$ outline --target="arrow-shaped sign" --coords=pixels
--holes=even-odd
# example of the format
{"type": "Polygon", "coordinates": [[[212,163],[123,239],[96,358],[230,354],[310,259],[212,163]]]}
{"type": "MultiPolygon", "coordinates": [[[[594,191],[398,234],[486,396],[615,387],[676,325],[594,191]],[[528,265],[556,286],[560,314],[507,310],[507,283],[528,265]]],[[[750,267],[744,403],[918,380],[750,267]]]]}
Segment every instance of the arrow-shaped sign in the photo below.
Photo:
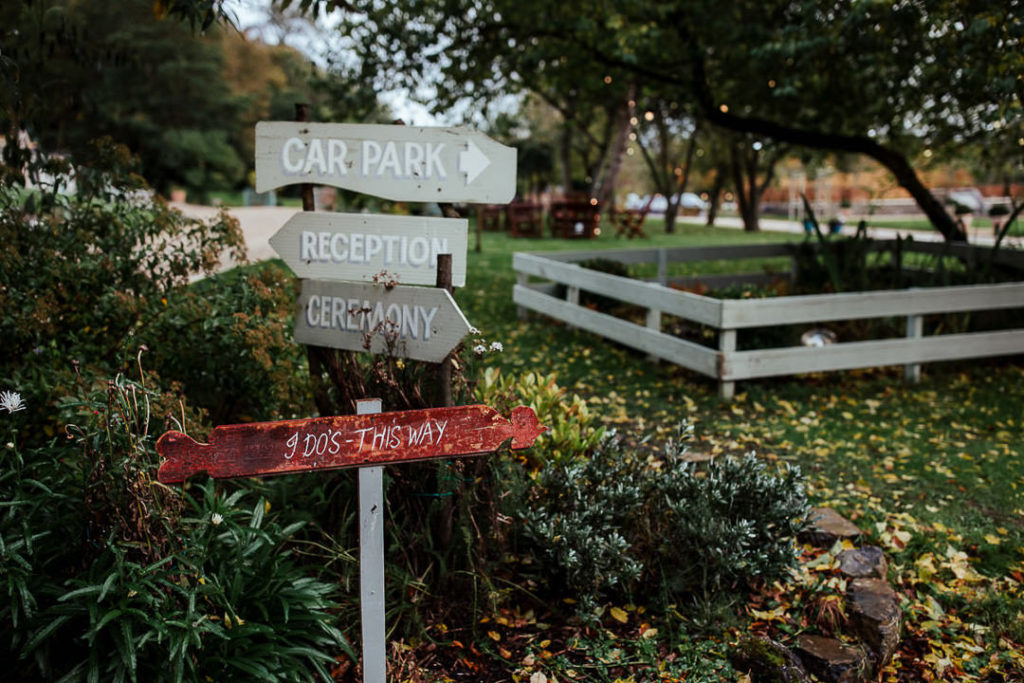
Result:
{"type": "Polygon", "coordinates": [[[459,171],[466,174],[466,180],[467,184],[472,184],[477,177],[490,165],[490,159],[474,144],[472,140],[467,140],[467,150],[459,152],[459,171]]]}
{"type": "Polygon", "coordinates": [[[302,212],[294,215],[270,240],[270,244],[298,277],[307,279],[340,280],[370,282],[382,275],[403,284],[434,285],[436,281],[437,254],[452,253],[452,286],[461,288],[465,283],[468,220],[460,219],[381,215],[314,212],[302,212]]]}
{"type": "Polygon", "coordinates": [[[522,406],[514,409],[510,419],[504,418],[492,408],[484,405],[465,406],[349,416],[315,418],[221,426],[214,428],[208,444],[198,443],[181,432],[171,431],[162,435],[155,446],[164,459],[158,470],[159,482],[176,484],[201,471],[218,478],[265,475],[395,463],[491,453],[511,438],[511,449],[527,449],[546,428],[539,425],[533,410],[522,406]]]}
{"type": "Polygon", "coordinates": [[[255,169],[257,192],[265,192],[285,185],[308,183],[328,185],[400,201],[508,203],[516,193],[516,150],[498,143],[475,131],[463,128],[420,127],[372,124],[340,124],[293,122],[258,122],[256,128],[255,169]]]}
{"type": "Polygon", "coordinates": [[[298,297],[294,337],[298,343],[355,351],[362,351],[436,363],[444,359],[472,328],[446,289],[434,288],[373,285],[360,283],[303,280],[301,293],[298,297]]]}

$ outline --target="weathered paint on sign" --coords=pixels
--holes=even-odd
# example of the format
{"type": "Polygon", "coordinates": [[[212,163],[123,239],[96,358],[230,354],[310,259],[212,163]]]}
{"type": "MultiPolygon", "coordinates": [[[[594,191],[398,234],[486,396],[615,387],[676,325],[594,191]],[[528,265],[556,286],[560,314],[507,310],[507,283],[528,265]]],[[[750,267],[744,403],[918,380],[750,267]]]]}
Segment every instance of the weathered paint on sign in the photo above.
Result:
{"type": "Polygon", "coordinates": [[[388,288],[382,285],[312,280],[303,280],[297,303],[294,337],[299,343],[353,351],[360,351],[430,362],[441,362],[472,328],[449,293],[445,289],[395,286],[388,288]]]}
{"type": "Polygon", "coordinates": [[[460,219],[361,214],[302,212],[294,215],[270,240],[270,244],[297,276],[305,279],[338,280],[370,282],[383,273],[383,280],[394,280],[401,284],[434,285],[436,281],[437,254],[452,253],[452,285],[459,288],[465,286],[468,221],[460,219]]]}
{"type": "Polygon", "coordinates": [[[516,407],[508,420],[487,405],[472,405],[444,408],[220,426],[212,431],[209,444],[200,444],[181,432],[173,431],[163,434],[157,442],[157,451],[164,459],[158,470],[158,480],[164,483],[178,483],[201,471],[218,478],[265,475],[396,463],[491,453],[511,438],[511,449],[527,449],[546,428],[539,425],[533,410],[527,407],[516,407]]]}
{"type": "Polygon", "coordinates": [[[257,192],[264,192],[286,185],[305,183],[329,185],[399,201],[509,203],[515,194],[517,154],[515,149],[500,144],[475,131],[464,128],[421,127],[371,124],[337,124],[275,121],[257,123],[255,165],[257,192]]]}

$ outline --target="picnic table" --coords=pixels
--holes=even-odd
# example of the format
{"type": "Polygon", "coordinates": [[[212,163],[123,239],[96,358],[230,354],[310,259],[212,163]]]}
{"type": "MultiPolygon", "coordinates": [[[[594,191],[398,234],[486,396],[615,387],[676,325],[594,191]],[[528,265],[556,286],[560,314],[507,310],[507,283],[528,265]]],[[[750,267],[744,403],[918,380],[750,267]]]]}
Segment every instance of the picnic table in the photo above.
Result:
{"type": "Polygon", "coordinates": [[[598,227],[600,212],[597,202],[583,198],[568,198],[551,203],[552,236],[561,238],[594,239],[599,233],[598,227]]]}
{"type": "Polygon", "coordinates": [[[482,205],[478,211],[478,219],[481,229],[485,231],[501,231],[501,222],[502,206],[496,205],[482,205]]]}
{"type": "Polygon", "coordinates": [[[523,202],[514,202],[506,205],[506,228],[513,237],[543,237],[543,207],[538,204],[523,202]]]}

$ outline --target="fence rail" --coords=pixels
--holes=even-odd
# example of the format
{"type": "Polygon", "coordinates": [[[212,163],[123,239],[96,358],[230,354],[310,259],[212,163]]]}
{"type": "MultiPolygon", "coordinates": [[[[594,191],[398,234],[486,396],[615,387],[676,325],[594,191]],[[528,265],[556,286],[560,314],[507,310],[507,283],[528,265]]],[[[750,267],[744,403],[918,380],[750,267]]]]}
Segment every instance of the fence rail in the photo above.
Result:
{"type": "MultiPolygon", "coordinates": [[[[513,263],[518,279],[512,295],[523,316],[528,309],[718,380],[720,394],[727,399],[734,395],[736,381],[773,376],[904,364],[908,380],[919,380],[921,363],[1024,353],[1024,328],[986,332],[924,335],[925,315],[1024,308],[1024,282],[750,299],[724,300],[668,288],[668,263],[783,257],[796,257],[797,243],[783,244],[533,253],[515,253],[513,263]],[[837,343],[821,347],[792,346],[752,350],[737,350],[737,332],[743,329],[891,317],[904,318],[904,337],[837,343]],[[645,326],[579,305],[581,292],[587,292],[646,309],[645,326]],[[716,329],[719,348],[704,346],[661,331],[663,314],[716,329]],[[585,268],[576,263],[595,258],[610,259],[629,264],[657,264],[655,281],[636,280],[585,268]]],[[[966,263],[993,263],[1024,268],[1024,252],[1012,250],[994,252],[965,245],[926,244],[909,241],[873,241],[871,250],[914,253],[956,257],[966,263]]]]}

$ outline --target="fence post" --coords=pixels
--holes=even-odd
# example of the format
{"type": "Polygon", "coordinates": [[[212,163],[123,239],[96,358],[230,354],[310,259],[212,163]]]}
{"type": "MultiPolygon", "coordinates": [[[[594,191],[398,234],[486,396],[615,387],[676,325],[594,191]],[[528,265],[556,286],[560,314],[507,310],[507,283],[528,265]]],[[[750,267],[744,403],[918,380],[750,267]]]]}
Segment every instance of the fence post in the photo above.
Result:
{"type": "Polygon", "coordinates": [[[721,377],[725,360],[724,355],[736,351],[737,330],[733,329],[721,329],[719,335],[719,349],[720,353],[718,366],[719,382],[719,395],[722,400],[732,400],[735,394],[735,381],[722,381],[721,377]]]}
{"type": "MultiPolygon", "coordinates": [[[[917,339],[923,337],[923,325],[924,319],[922,315],[918,314],[911,314],[906,317],[906,333],[905,335],[908,340],[917,339]]],[[[921,363],[905,364],[905,380],[912,383],[919,383],[921,376],[921,363]]]]}
{"type": "MultiPolygon", "coordinates": [[[[580,287],[573,285],[567,285],[566,294],[566,301],[574,306],[579,306],[580,294],[580,287]]],[[[567,329],[574,329],[574,325],[566,324],[567,329]]]]}
{"type": "MultiPolygon", "coordinates": [[[[517,284],[521,287],[526,287],[528,284],[528,275],[524,272],[518,270],[516,274],[517,284]]],[[[528,309],[523,306],[517,306],[517,318],[522,321],[528,320],[528,309]]]]}
{"type": "MultiPolygon", "coordinates": [[[[657,332],[661,332],[661,311],[652,308],[647,310],[646,321],[646,327],[657,332]]],[[[656,355],[652,354],[648,354],[647,358],[649,362],[657,363],[661,359],[656,355]]]]}

